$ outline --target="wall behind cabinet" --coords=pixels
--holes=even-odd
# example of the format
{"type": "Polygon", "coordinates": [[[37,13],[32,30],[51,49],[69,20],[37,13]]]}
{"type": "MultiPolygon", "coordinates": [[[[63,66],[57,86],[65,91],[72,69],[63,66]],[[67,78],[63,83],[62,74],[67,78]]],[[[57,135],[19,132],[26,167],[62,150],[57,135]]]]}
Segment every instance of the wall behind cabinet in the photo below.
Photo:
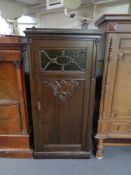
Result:
{"type": "MultiPolygon", "coordinates": [[[[69,18],[64,15],[63,10],[60,11],[52,12],[52,11],[41,14],[40,13],[38,17],[39,21],[38,27],[50,28],[81,28],[81,24],[79,20],[75,18],[69,18]]],[[[127,3],[119,4],[121,3],[117,4],[103,5],[99,5],[96,10],[96,18],[100,17],[103,13],[128,13],[129,4],[127,3]]],[[[82,16],[89,17],[93,16],[93,7],[82,7],[76,10],[75,11],[76,14],[82,16]]]]}

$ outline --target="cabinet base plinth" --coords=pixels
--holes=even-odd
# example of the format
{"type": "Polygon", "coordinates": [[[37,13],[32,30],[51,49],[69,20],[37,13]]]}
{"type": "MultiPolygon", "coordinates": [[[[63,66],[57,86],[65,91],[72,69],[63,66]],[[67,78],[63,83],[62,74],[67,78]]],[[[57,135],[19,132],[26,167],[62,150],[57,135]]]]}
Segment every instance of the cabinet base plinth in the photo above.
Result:
{"type": "Polygon", "coordinates": [[[72,153],[68,152],[34,152],[34,158],[39,159],[51,159],[49,158],[56,159],[89,159],[91,156],[90,152],[81,152],[77,153],[73,152],[72,153]]]}
{"type": "Polygon", "coordinates": [[[26,150],[18,149],[12,149],[14,150],[10,149],[0,149],[0,158],[32,158],[32,150],[30,149],[26,150]]]}
{"type": "Polygon", "coordinates": [[[22,135],[22,134],[20,135],[0,135],[0,157],[7,158],[32,158],[32,151],[30,147],[29,140],[29,135],[27,134],[22,135]]]}

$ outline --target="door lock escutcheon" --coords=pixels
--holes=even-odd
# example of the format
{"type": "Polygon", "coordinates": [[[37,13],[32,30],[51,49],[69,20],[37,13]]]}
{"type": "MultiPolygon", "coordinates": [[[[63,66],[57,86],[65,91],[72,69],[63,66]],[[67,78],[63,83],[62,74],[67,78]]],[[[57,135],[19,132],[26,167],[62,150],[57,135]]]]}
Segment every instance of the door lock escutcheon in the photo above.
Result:
{"type": "Polygon", "coordinates": [[[41,109],[41,103],[39,102],[37,102],[37,108],[39,112],[41,109]]]}

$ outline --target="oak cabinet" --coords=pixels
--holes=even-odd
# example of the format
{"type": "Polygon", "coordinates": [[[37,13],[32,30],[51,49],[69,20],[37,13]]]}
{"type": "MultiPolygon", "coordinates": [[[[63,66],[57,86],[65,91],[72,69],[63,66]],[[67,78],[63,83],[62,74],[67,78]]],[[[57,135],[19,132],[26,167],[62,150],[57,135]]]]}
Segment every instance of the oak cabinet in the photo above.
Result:
{"type": "Polygon", "coordinates": [[[103,155],[103,146],[110,145],[117,145],[121,146],[122,145],[126,146],[131,145],[130,140],[129,143],[124,140],[126,139],[131,139],[131,32],[131,15],[105,15],[96,22],[96,23],[101,30],[107,32],[106,41],[107,39],[107,44],[106,48],[104,68],[103,83],[101,99],[101,105],[100,110],[98,130],[97,134],[98,142],[97,157],[102,159],[103,155]]]}
{"type": "Polygon", "coordinates": [[[29,141],[29,136],[28,121],[26,105],[26,98],[24,84],[24,77],[22,68],[21,63],[21,49],[20,38],[15,36],[6,36],[4,37],[0,37],[0,157],[31,157],[31,153],[29,141]]]}
{"type": "Polygon", "coordinates": [[[30,77],[31,87],[32,109],[33,118],[34,138],[34,158],[48,158],[52,157],[69,158],[85,158],[90,157],[91,145],[91,138],[92,118],[94,102],[95,82],[97,52],[101,35],[99,31],[94,32],[90,31],[72,30],[37,29],[27,29],[25,32],[28,39],[30,52],[30,77]]]}

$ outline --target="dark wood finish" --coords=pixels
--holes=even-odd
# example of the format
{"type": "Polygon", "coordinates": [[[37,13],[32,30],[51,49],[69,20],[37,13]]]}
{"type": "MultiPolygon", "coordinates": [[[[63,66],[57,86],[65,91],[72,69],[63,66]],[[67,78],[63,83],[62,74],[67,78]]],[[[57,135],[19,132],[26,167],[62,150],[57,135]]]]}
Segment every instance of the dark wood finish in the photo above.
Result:
{"type": "MultiPolygon", "coordinates": [[[[56,29],[27,29],[25,32],[28,39],[30,52],[30,79],[31,87],[32,109],[33,118],[34,138],[35,145],[34,148],[34,158],[89,158],[91,150],[91,136],[92,118],[94,102],[95,83],[96,65],[97,53],[99,42],[101,35],[99,31],[66,30],[56,29]],[[60,48],[69,50],[72,49],[86,49],[86,58],[85,65],[86,69],[83,71],[53,71],[43,71],[40,67],[41,64],[40,59],[40,53],[42,49],[62,49],[60,48]]],[[[66,60],[68,59],[66,56],[66,60]]]]}
{"type": "Polygon", "coordinates": [[[10,37],[9,36],[5,37],[0,37],[0,157],[31,157],[31,153],[29,141],[29,136],[28,119],[26,105],[25,91],[24,82],[24,77],[22,68],[21,63],[21,49],[20,38],[15,36],[10,37]]]}
{"type": "Polygon", "coordinates": [[[101,159],[103,156],[103,147],[109,145],[126,146],[131,145],[131,141],[130,143],[124,140],[127,139],[131,139],[131,105],[130,107],[131,101],[131,45],[131,15],[105,15],[99,19],[96,23],[103,31],[108,32],[106,38],[107,42],[104,68],[103,83],[101,99],[101,104],[99,118],[99,122],[97,135],[98,141],[97,157],[101,159]],[[123,138],[123,143],[122,141],[123,138]]]}

